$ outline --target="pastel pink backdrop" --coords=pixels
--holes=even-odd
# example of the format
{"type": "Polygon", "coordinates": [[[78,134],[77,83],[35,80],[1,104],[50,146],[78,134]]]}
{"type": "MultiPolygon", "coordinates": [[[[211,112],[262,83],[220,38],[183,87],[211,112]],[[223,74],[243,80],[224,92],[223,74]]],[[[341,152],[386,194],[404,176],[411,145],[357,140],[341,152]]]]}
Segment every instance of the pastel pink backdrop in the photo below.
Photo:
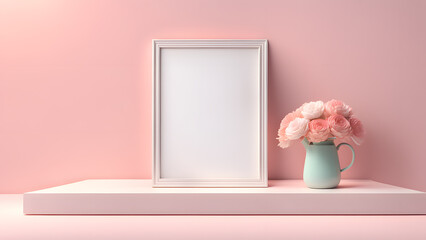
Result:
{"type": "MultiPolygon", "coordinates": [[[[364,146],[356,147],[357,157],[354,167],[343,174],[343,178],[366,178],[426,191],[424,151],[426,140],[426,97],[424,93],[426,74],[426,2],[401,0],[345,1],[336,0],[316,1],[223,0],[207,1],[196,0],[116,1],[71,0],[65,1],[0,1],[0,193],[19,193],[91,178],[151,178],[151,38],[269,39],[269,175],[271,179],[302,178],[305,151],[300,144],[285,150],[279,149],[275,139],[280,120],[287,113],[306,101],[335,98],[343,100],[351,106],[367,128],[368,133],[364,146]]],[[[342,149],[342,165],[349,164],[350,152],[342,149]]]]}

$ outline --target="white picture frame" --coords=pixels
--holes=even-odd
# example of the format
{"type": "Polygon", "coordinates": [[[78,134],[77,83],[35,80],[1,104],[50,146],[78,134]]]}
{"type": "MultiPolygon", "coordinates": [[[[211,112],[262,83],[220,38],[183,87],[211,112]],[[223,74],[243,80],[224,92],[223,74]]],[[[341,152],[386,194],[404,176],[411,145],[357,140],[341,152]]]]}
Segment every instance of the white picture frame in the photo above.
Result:
{"type": "Polygon", "coordinates": [[[267,163],[267,40],[153,40],[153,172],[153,187],[268,187],[267,163]]]}

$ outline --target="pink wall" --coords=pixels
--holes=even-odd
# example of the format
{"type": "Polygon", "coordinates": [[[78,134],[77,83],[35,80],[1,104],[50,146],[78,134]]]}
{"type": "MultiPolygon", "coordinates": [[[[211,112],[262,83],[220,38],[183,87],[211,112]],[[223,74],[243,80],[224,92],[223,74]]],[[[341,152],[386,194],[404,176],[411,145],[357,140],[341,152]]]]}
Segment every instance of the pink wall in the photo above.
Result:
{"type": "MultiPolygon", "coordinates": [[[[151,38],[266,38],[270,42],[269,91],[269,172],[272,179],[298,178],[302,177],[304,152],[300,144],[284,151],[276,146],[275,136],[281,117],[304,102],[310,100],[335,98],[344,100],[354,108],[355,112],[365,123],[368,135],[364,146],[356,148],[358,158],[353,168],[343,175],[347,178],[368,178],[426,191],[426,162],[423,154],[426,141],[426,112],[424,91],[426,76],[426,5],[425,1],[273,1],[259,0],[243,1],[216,0],[96,1],[12,1],[0,0],[0,193],[18,193],[90,178],[151,178],[151,38]]],[[[349,151],[342,152],[342,166],[349,162],[349,151]]]]}

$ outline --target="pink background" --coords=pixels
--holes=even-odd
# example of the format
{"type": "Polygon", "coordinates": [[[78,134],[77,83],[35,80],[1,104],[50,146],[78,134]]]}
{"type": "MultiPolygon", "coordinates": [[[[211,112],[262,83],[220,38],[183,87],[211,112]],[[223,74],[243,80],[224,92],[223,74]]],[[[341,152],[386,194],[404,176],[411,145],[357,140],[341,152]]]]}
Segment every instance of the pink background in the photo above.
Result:
{"type": "MultiPolygon", "coordinates": [[[[91,178],[151,178],[151,38],[182,38],[269,39],[269,174],[271,179],[302,178],[304,151],[301,143],[285,151],[276,147],[276,132],[282,117],[306,101],[340,99],[352,106],[359,118],[363,120],[368,132],[364,146],[356,147],[357,159],[353,168],[343,174],[344,178],[369,178],[387,183],[426,191],[426,162],[423,154],[426,142],[426,113],[424,88],[426,84],[426,1],[341,1],[337,0],[315,1],[274,1],[258,0],[244,1],[214,0],[99,1],[12,1],[0,0],[0,193],[19,193],[91,178]]],[[[341,155],[342,166],[349,163],[350,153],[346,148],[341,155]]]]}

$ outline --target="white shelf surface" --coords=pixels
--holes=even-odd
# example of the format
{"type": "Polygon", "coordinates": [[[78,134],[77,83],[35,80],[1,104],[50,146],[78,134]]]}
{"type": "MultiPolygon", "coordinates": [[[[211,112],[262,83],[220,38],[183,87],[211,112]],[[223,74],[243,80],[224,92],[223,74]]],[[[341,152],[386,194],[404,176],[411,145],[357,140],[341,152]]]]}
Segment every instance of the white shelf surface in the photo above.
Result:
{"type": "Polygon", "coordinates": [[[126,180],[88,180],[42,190],[24,193],[24,214],[31,214],[426,214],[426,193],[367,180],[343,180],[337,189],[310,189],[305,186],[302,180],[269,180],[269,188],[152,188],[152,180],[126,180]]]}

